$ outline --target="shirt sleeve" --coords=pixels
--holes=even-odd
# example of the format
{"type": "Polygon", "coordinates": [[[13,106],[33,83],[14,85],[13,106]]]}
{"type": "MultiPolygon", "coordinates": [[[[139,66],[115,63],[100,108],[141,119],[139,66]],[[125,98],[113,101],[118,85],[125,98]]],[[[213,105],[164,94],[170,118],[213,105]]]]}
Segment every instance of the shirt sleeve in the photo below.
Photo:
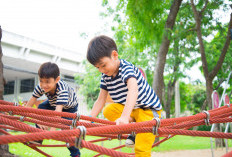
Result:
{"type": "Polygon", "coordinates": [[[101,78],[100,88],[101,88],[105,90],[107,90],[107,88],[105,80],[104,81],[103,74],[101,78]]]}
{"type": "Polygon", "coordinates": [[[57,100],[56,105],[65,105],[63,106],[68,105],[69,97],[69,92],[66,90],[62,90],[58,92],[57,95],[57,100]]]}
{"type": "Polygon", "coordinates": [[[41,86],[37,85],[34,90],[32,96],[36,98],[37,98],[41,97],[44,93],[44,91],[39,87],[41,86]]]}
{"type": "Polygon", "coordinates": [[[122,80],[124,83],[128,83],[127,82],[128,79],[133,77],[136,78],[136,76],[133,66],[127,65],[125,66],[123,66],[122,69],[121,74],[122,72],[121,78],[122,76],[122,80]]]}

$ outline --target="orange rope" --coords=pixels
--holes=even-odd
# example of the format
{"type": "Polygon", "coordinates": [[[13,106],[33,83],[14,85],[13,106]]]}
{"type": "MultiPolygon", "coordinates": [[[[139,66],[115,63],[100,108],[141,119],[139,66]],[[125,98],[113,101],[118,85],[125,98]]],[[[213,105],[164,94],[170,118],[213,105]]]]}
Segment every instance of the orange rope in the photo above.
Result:
{"type": "MultiPolygon", "coordinates": [[[[25,144],[30,141],[35,141],[47,139],[52,139],[66,142],[71,146],[75,146],[75,139],[80,137],[81,131],[77,128],[71,129],[69,125],[73,124],[71,120],[64,119],[60,117],[68,117],[74,119],[76,118],[76,114],[72,113],[51,111],[49,110],[37,109],[20,106],[16,106],[12,103],[0,100],[0,113],[0,123],[0,132],[4,133],[5,135],[0,136],[0,144],[5,144],[17,142],[21,142],[25,144]],[[62,129],[61,131],[46,131],[30,126],[22,121],[25,121],[62,129]],[[8,129],[26,132],[31,134],[15,135],[11,135],[2,129],[8,129]],[[18,115],[20,116],[13,116],[18,115]]],[[[135,153],[122,153],[115,150],[126,146],[122,145],[111,149],[102,147],[92,143],[107,140],[110,138],[115,140],[120,133],[121,135],[121,139],[126,139],[127,135],[133,132],[140,133],[153,132],[153,127],[157,125],[156,120],[120,125],[115,125],[115,122],[111,122],[106,120],[81,115],[79,119],[85,121],[77,121],[76,126],[86,126],[86,135],[105,137],[101,139],[89,141],[82,140],[81,146],[99,153],[97,156],[103,154],[111,156],[133,156],[135,153]],[[92,121],[96,123],[89,123],[92,121]]],[[[167,119],[162,119],[159,128],[157,129],[159,136],[167,137],[152,145],[156,146],[172,137],[176,135],[197,136],[232,139],[232,133],[213,132],[186,130],[195,126],[205,125],[205,120],[207,116],[204,112],[191,116],[167,119]]],[[[232,118],[228,117],[232,115],[232,107],[223,106],[219,108],[208,111],[210,115],[209,124],[220,123],[232,122],[232,118]]],[[[50,156],[36,147],[64,147],[67,145],[41,145],[29,144],[28,146],[46,156],[50,156]]]]}

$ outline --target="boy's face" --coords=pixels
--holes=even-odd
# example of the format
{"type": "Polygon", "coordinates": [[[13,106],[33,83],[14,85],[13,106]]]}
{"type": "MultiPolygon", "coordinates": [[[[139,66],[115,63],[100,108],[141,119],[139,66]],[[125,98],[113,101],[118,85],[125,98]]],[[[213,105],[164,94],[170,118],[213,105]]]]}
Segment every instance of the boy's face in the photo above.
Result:
{"type": "Polygon", "coordinates": [[[109,76],[115,77],[117,75],[120,63],[120,61],[118,59],[118,55],[117,51],[112,51],[111,57],[104,57],[100,59],[100,60],[95,66],[100,72],[105,74],[109,76]]]}
{"type": "Polygon", "coordinates": [[[60,77],[59,75],[56,79],[52,78],[39,78],[40,82],[40,86],[46,93],[50,92],[54,92],[56,89],[56,85],[60,79],[60,77]]]}

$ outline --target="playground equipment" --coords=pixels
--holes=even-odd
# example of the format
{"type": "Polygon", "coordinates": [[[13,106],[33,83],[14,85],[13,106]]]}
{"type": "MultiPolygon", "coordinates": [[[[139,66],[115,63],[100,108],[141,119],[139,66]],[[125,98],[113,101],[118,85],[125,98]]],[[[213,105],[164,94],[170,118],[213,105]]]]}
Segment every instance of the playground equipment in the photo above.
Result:
{"type": "MultiPolygon", "coordinates": [[[[229,84],[228,83],[230,79],[231,75],[232,72],[230,72],[226,80],[225,86],[223,92],[221,99],[219,97],[219,95],[217,91],[213,91],[212,96],[212,108],[217,108],[221,107],[221,105],[224,99],[224,105],[229,105],[229,98],[227,94],[225,93],[227,89],[229,84]],[[219,98],[220,99],[220,103],[219,100],[219,98]]],[[[211,149],[212,157],[214,157],[213,141],[212,137],[211,139],[210,137],[211,149]]],[[[227,123],[226,126],[225,133],[227,133],[229,129],[229,123],[227,123]]],[[[225,140],[226,144],[226,152],[228,152],[228,142],[229,141],[225,140]]],[[[213,132],[215,127],[215,124],[213,124],[211,128],[210,132],[213,132]]]]}
{"type": "MultiPolygon", "coordinates": [[[[224,105],[228,105],[226,106],[230,105],[230,100],[228,95],[226,94],[224,98],[224,105]]],[[[228,133],[230,123],[226,123],[225,132],[226,133],[228,133]]],[[[228,141],[229,140],[225,139],[226,151],[227,154],[228,152],[228,141]]]]}
{"type": "MultiPolygon", "coordinates": [[[[194,115],[190,116],[167,119],[155,119],[150,121],[126,124],[122,125],[117,125],[113,122],[82,115],[75,113],[60,112],[45,110],[31,108],[20,106],[17,104],[4,101],[0,101],[0,132],[4,134],[0,136],[0,144],[5,144],[19,142],[23,143],[33,149],[46,156],[50,157],[51,156],[37,147],[59,147],[74,146],[78,148],[86,148],[100,153],[94,156],[99,156],[103,154],[116,157],[134,156],[134,153],[125,153],[117,151],[116,150],[126,146],[122,145],[112,148],[106,148],[93,143],[103,141],[110,139],[117,139],[120,134],[120,139],[126,139],[128,134],[134,133],[141,133],[150,132],[160,137],[165,137],[158,142],[152,145],[156,146],[176,135],[210,137],[219,138],[232,139],[232,133],[201,131],[187,130],[195,126],[206,125],[217,123],[226,123],[232,121],[231,114],[232,116],[232,104],[194,115]],[[50,139],[67,142],[67,145],[41,145],[31,144],[30,141],[35,141],[42,140],[45,139],[50,139]],[[57,131],[46,131],[33,127],[23,122],[30,122],[57,128],[62,129],[57,131]],[[11,135],[3,129],[7,129],[25,132],[27,134],[17,135],[11,135]],[[101,139],[86,141],[84,136],[90,136],[88,135],[101,137],[101,139]],[[68,117],[74,120],[68,120],[59,117],[68,117]]],[[[225,156],[231,156],[232,152],[228,152],[225,156]]]]}

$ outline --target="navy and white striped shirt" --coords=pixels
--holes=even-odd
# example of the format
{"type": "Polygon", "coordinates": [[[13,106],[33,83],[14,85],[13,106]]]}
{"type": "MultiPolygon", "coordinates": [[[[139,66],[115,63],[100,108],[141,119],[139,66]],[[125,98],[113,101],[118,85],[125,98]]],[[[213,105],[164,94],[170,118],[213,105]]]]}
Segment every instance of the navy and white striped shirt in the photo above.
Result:
{"type": "Polygon", "coordinates": [[[48,98],[49,102],[51,106],[63,105],[64,107],[62,108],[66,109],[73,108],[77,106],[78,106],[77,97],[73,89],[65,82],[61,80],[57,83],[57,85],[56,90],[54,95],[50,95],[49,93],[45,93],[45,92],[38,84],[35,88],[33,93],[33,97],[38,98],[42,96],[44,93],[48,98]]]}
{"type": "Polygon", "coordinates": [[[124,104],[125,106],[127,95],[128,90],[127,85],[127,80],[132,77],[136,78],[138,86],[138,97],[134,108],[150,109],[157,110],[161,110],[162,106],[158,97],[155,93],[154,91],[145,79],[139,69],[129,62],[126,61],[122,59],[120,59],[120,63],[119,70],[118,74],[113,78],[104,74],[102,74],[101,82],[100,87],[101,88],[108,91],[113,101],[116,103],[124,104]]]}

